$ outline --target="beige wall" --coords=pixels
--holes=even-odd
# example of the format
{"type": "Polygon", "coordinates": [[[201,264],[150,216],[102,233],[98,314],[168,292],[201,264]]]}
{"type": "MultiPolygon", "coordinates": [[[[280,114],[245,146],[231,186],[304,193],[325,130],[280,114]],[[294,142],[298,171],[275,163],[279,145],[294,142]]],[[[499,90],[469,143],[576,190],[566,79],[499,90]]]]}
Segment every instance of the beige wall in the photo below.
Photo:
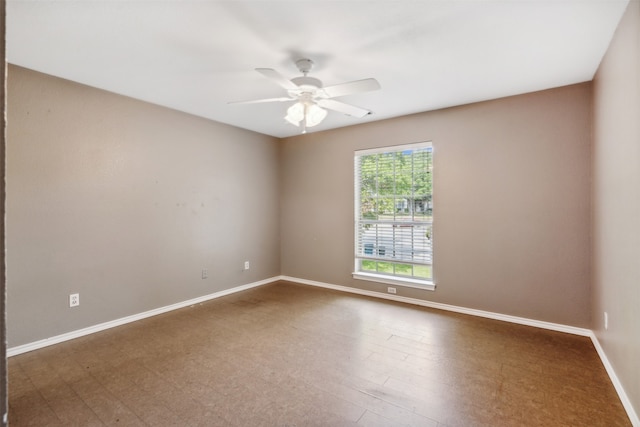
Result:
{"type": "Polygon", "coordinates": [[[640,1],[631,1],[605,57],[594,79],[593,208],[594,238],[593,253],[593,328],[637,413],[640,414],[640,172],[640,1]],[[606,310],[609,316],[609,329],[604,331],[603,314],[606,310]]]}
{"type": "Polygon", "coordinates": [[[7,238],[8,292],[7,319],[9,347],[16,346],[278,275],[280,271],[279,250],[278,140],[16,67],[10,65],[8,86],[7,189],[7,238]],[[68,295],[79,291],[81,306],[69,309],[68,295]],[[243,260],[251,261],[251,270],[242,272],[243,260]],[[209,279],[201,279],[201,269],[209,269],[209,279]]]}
{"type": "Polygon", "coordinates": [[[282,145],[281,248],[282,275],[377,291],[386,291],[386,285],[352,279],[353,257],[353,151],[359,149],[431,140],[434,146],[434,273],[437,284],[435,292],[398,287],[399,295],[580,327],[589,327],[590,241],[590,135],[591,87],[588,83],[530,94],[286,139],[282,145]]]}

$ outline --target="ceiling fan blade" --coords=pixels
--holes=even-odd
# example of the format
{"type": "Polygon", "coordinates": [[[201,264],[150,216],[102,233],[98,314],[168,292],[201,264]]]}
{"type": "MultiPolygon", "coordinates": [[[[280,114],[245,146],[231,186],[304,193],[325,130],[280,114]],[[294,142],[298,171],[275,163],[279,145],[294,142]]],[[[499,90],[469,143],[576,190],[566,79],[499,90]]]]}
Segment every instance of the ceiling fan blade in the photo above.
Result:
{"type": "Polygon", "coordinates": [[[369,78],[367,79],[359,80],[335,85],[324,87],[322,90],[327,98],[331,98],[376,90],[380,90],[380,85],[375,78],[369,78]]]}
{"type": "Polygon", "coordinates": [[[259,103],[280,102],[292,101],[296,100],[294,98],[284,97],[281,97],[277,98],[272,98],[253,100],[228,102],[228,104],[254,104],[259,103]]]}
{"type": "Polygon", "coordinates": [[[371,111],[358,107],[338,101],[331,99],[318,99],[317,104],[324,108],[342,113],[346,115],[358,118],[361,118],[371,114],[371,111]]]}
{"type": "Polygon", "coordinates": [[[299,87],[291,81],[275,70],[267,68],[258,68],[254,69],[266,77],[270,79],[285,89],[290,90],[295,90],[299,87]]]}

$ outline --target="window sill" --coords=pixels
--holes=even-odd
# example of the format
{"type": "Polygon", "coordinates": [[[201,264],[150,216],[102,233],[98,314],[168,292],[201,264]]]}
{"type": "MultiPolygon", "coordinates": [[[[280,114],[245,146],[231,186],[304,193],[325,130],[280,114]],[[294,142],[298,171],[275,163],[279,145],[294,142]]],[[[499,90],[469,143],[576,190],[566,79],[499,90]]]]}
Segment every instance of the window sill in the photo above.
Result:
{"type": "Polygon", "coordinates": [[[383,275],[371,273],[355,272],[352,275],[354,279],[371,281],[394,285],[434,291],[436,286],[432,281],[426,281],[408,278],[399,278],[399,277],[383,275]]]}

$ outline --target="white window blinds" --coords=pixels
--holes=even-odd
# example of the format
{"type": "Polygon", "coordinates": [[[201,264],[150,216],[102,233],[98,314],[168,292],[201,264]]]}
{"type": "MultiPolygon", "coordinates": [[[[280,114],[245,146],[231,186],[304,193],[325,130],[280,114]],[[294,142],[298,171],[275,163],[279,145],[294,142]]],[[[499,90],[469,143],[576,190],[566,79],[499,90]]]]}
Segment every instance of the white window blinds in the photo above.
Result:
{"type": "Polygon", "coordinates": [[[355,246],[356,272],[390,276],[428,282],[432,280],[432,218],[433,210],[432,197],[433,153],[431,143],[419,143],[371,150],[355,151],[355,246]]]}

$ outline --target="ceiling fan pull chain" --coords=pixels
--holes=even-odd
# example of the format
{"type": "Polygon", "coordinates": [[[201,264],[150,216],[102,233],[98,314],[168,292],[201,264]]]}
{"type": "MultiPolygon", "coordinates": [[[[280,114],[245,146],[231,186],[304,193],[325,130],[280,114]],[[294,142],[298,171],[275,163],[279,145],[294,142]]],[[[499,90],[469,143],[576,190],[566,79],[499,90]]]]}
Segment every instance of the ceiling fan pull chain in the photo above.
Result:
{"type": "Polygon", "coordinates": [[[304,104],[304,113],[302,121],[302,133],[304,134],[306,133],[307,123],[307,118],[308,106],[305,102],[304,104]]]}

